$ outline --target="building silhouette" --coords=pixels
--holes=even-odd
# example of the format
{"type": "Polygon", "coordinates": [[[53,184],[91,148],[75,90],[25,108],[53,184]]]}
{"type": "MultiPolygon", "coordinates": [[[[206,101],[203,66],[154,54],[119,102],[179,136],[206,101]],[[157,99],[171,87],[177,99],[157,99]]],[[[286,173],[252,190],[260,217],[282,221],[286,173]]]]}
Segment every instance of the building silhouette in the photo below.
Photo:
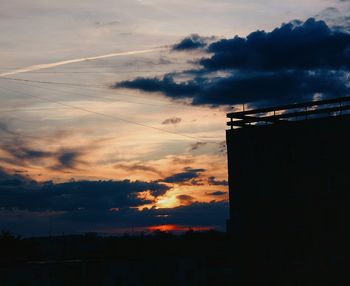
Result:
{"type": "Polygon", "coordinates": [[[230,129],[226,132],[227,140],[230,201],[230,220],[228,224],[230,234],[232,238],[234,267],[236,274],[234,279],[241,285],[350,285],[347,273],[350,265],[349,251],[350,207],[350,97],[341,98],[230,113],[228,115],[230,129]]]}

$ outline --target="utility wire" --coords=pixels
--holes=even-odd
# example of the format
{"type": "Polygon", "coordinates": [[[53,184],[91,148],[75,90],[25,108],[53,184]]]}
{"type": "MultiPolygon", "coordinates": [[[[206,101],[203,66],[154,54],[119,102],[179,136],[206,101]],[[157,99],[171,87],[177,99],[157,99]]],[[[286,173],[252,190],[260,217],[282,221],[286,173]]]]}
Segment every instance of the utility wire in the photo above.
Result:
{"type": "Polygon", "coordinates": [[[1,77],[0,75],[0,79],[3,80],[17,81],[26,82],[33,82],[37,83],[52,84],[60,85],[73,86],[81,86],[100,87],[104,87],[104,85],[93,85],[83,84],[85,85],[80,84],[65,82],[61,82],[43,81],[31,80],[15,78],[7,77],[1,77]]]}
{"type": "MultiPolygon", "coordinates": [[[[69,68],[65,69],[60,67],[50,67],[50,69],[54,69],[57,71],[72,71],[76,70],[81,71],[82,69],[87,70],[85,69],[106,68],[123,68],[132,66],[138,68],[143,67],[156,66],[160,67],[161,66],[167,66],[184,65],[188,65],[190,64],[186,61],[176,61],[172,60],[168,62],[158,62],[144,61],[132,62],[128,62],[117,64],[108,64],[104,63],[100,65],[99,64],[95,64],[90,66],[85,65],[84,67],[80,68],[69,68]]],[[[2,66],[1,68],[4,72],[21,69],[24,67],[12,66],[2,66]]],[[[33,70],[35,71],[29,70],[24,73],[43,72],[49,72],[51,71],[33,70]]]]}
{"type": "Polygon", "coordinates": [[[138,102],[134,101],[122,100],[110,97],[93,95],[88,94],[84,94],[70,91],[66,91],[57,89],[39,86],[30,84],[22,83],[20,84],[36,88],[41,89],[52,91],[59,93],[63,93],[81,96],[83,97],[87,97],[99,99],[105,99],[118,102],[123,102],[135,104],[145,105],[161,107],[171,107],[171,105],[169,104],[160,105],[144,102],[138,102]]]}
{"type": "MultiPolygon", "coordinates": [[[[97,95],[93,95],[84,93],[84,94],[60,89],[44,87],[36,85],[21,83],[23,85],[56,92],[59,93],[63,93],[76,95],[84,97],[87,97],[99,99],[105,99],[116,102],[124,102],[133,104],[144,105],[152,106],[157,107],[163,107],[167,109],[174,109],[179,110],[179,106],[174,106],[174,104],[172,103],[161,104],[157,104],[145,102],[132,101],[123,99],[118,99],[114,97],[105,96],[97,95]]],[[[195,108],[200,108],[202,107],[196,106],[196,107],[184,105],[185,104],[181,104],[181,109],[186,109],[195,110],[195,108]]],[[[156,102],[160,102],[162,103],[167,101],[150,99],[147,97],[143,96],[141,97],[156,102]]],[[[119,93],[115,95],[118,95],[132,97],[132,95],[126,94],[119,94],[119,93]]],[[[86,90],[85,88],[75,87],[76,88],[80,90],[86,90]]],[[[86,89],[90,91],[92,90],[86,89]]],[[[136,96],[134,97],[138,97],[140,96],[136,96]]]]}
{"type": "Polygon", "coordinates": [[[190,139],[213,144],[218,144],[218,142],[208,141],[201,138],[180,133],[148,125],[138,122],[107,114],[80,107],[75,105],[68,104],[48,98],[31,94],[26,93],[3,87],[0,87],[0,89],[7,90],[15,93],[24,95],[39,99],[45,101],[51,102],[62,106],[86,112],[93,114],[99,115],[99,116],[111,119],[122,121],[127,123],[136,125],[151,129],[158,131],[175,135],[190,139]]]}
{"type": "MultiPolygon", "coordinates": [[[[14,112],[19,111],[27,112],[36,111],[56,110],[59,108],[57,107],[45,107],[39,108],[41,107],[36,108],[20,107],[16,107],[18,108],[14,108],[0,109],[0,113],[14,112]]],[[[60,107],[60,109],[70,109],[67,107],[60,107]]]]}
{"type": "MultiPolygon", "coordinates": [[[[131,73],[161,73],[159,72],[165,73],[169,71],[163,70],[151,70],[147,69],[149,70],[124,70],[104,71],[44,71],[30,72],[26,72],[26,74],[118,74],[122,73],[126,74],[131,73]]],[[[1,72],[7,72],[3,70],[4,71],[0,71],[1,72]]]]}
{"type": "MultiPolygon", "coordinates": [[[[106,86],[100,85],[102,86],[94,86],[79,84],[75,84],[60,82],[48,82],[32,80],[5,78],[1,78],[0,76],[0,79],[5,79],[16,80],[20,82],[26,82],[44,84],[52,84],[65,85],[71,88],[74,88],[82,90],[87,90],[91,91],[94,89],[106,89],[106,86]]],[[[172,107],[172,104],[167,104],[159,105],[147,103],[142,102],[142,103],[131,101],[122,100],[109,97],[100,96],[96,96],[84,94],[80,94],[61,90],[44,88],[48,90],[57,91],[64,93],[69,93],[78,95],[83,96],[99,98],[99,99],[103,98],[117,101],[126,102],[145,105],[157,106],[170,108],[174,108],[178,109],[178,107],[172,107]]],[[[139,95],[120,93],[116,94],[118,95],[132,97],[136,97],[143,98],[156,102],[161,102],[163,103],[167,101],[162,100],[151,99],[148,97],[139,95]]],[[[181,103],[181,108],[190,109],[194,110],[196,108],[201,108],[203,107],[195,106],[189,106],[182,104],[181,103]]],[[[43,88],[45,87],[41,87],[33,85],[26,85],[39,88],[43,88]]],[[[24,83],[21,84],[25,85],[24,83]]]]}

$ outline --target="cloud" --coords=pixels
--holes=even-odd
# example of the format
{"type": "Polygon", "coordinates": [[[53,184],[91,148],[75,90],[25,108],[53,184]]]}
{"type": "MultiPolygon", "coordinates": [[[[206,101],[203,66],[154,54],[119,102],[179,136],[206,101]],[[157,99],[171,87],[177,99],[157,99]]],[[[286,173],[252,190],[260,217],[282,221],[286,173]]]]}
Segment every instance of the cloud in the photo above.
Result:
{"type": "Polygon", "coordinates": [[[0,143],[0,150],[3,155],[0,159],[0,162],[4,162],[17,166],[39,165],[47,167],[49,169],[57,171],[64,171],[77,170],[88,164],[88,163],[82,159],[93,150],[97,150],[99,141],[94,142],[89,146],[83,146],[67,148],[55,147],[57,148],[46,146],[47,142],[55,140],[57,138],[53,138],[45,140],[43,137],[28,136],[24,136],[11,130],[5,123],[0,122],[0,136],[2,132],[10,137],[0,143]],[[40,139],[40,144],[38,144],[37,139],[40,139]]]}
{"type": "Polygon", "coordinates": [[[53,155],[51,152],[48,152],[40,150],[33,149],[29,147],[23,146],[21,146],[22,144],[15,145],[9,144],[2,149],[6,151],[10,154],[15,158],[19,160],[33,160],[45,158],[50,157],[53,155]]]}
{"type": "Polygon", "coordinates": [[[318,21],[311,18],[303,23],[299,21],[295,21],[285,24],[271,32],[259,31],[254,32],[243,38],[237,36],[231,39],[224,39],[214,43],[209,46],[208,51],[213,54],[210,58],[201,60],[200,63],[206,70],[238,69],[259,70],[274,70],[297,69],[307,70],[324,68],[329,69],[350,69],[350,34],[340,31],[330,29],[324,21],[318,21]]]}
{"type": "Polygon", "coordinates": [[[118,211],[92,210],[82,209],[74,211],[64,212],[49,212],[45,211],[41,212],[17,210],[0,210],[0,229],[6,229],[17,234],[28,235],[47,235],[50,228],[54,235],[56,234],[69,233],[73,234],[89,232],[112,233],[122,234],[133,229],[147,230],[150,226],[171,224],[192,227],[198,227],[203,226],[225,231],[225,223],[229,215],[229,207],[227,202],[222,201],[216,202],[215,201],[208,203],[200,203],[196,202],[191,204],[169,209],[145,209],[141,211],[133,208],[125,208],[118,211]]]}
{"type": "Polygon", "coordinates": [[[194,199],[194,197],[191,197],[193,196],[182,194],[184,195],[179,195],[176,197],[180,202],[183,206],[184,204],[187,205],[193,203],[194,199]]]}
{"type": "Polygon", "coordinates": [[[130,221],[134,227],[140,227],[156,225],[162,225],[169,224],[191,226],[210,226],[221,230],[225,230],[225,223],[229,215],[229,206],[227,201],[214,201],[209,203],[195,202],[173,208],[163,208],[157,209],[153,208],[149,209],[144,209],[141,211],[137,211],[128,209],[121,212],[115,213],[115,216],[119,218],[113,220],[128,224],[130,227],[130,221]]]}
{"type": "Polygon", "coordinates": [[[162,77],[146,78],[141,77],[116,83],[115,88],[137,89],[146,92],[160,92],[173,100],[184,100],[194,105],[205,105],[214,106],[247,103],[258,105],[282,103],[312,100],[316,94],[323,98],[345,96],[349,93],[350,88],[347,81],[350,65],[350,34],[336,29],[332,29],[324,22],[311,18],[304,22],[296,20],[281,26],[270,32],[256,31],[243,38],[237,36],[233,38],[220,40],[209,45],[208,50],[211,54],[209,58],[204,58],[199,61],[200,69],[176,73],[166,74],[162,77]]]}
{"type": "Polygon", "coordinates": [[[143,192],[149,192],[151,196],[156,197],[163,195],[170,189],[167,185],[156,182],[150,182],[123,180],[124,181],[75,181],[56,184],[51,182],[40,184],[29,180],[19,175],[11,175],[0,169],[0,209],[15,209],[31,211],[77,211],[82,209],[87,210],[107,211],[113,208],[125,208],[136,207],[152,203],[152,200],[142,198],[138,195],[143,192]]]}
{"type": "Polygon", "coordinates": [[[83,152],[79,150],[59,150],[55,155],[57,159],[58,163],[58,164],[52,167],[52,169],[56,170],[77,169],[79,165],[83,164],[84,162],[79,159],[86,154],[83,152]]]}
{"type": "Polygon", "coordinates": [[[187,167],[188,168],[184,168],[184,172],[178,173],[168,177],[166,177],[163,181],[167,183],[183,183],[199,177],[202,172],[207,171],[204,169],[194,169],[187,167]]]}
{"type": "Polygon", "coordinates": [[[332,7],[328,7],[316,15],[315,14],[315,18],[323,20],[333,29],[345,32],[345,33],[349,33],[350,29],[350,16],[348,16],[350,11],[349,7],[345,8],[344,6],[340,11],[338,8],[332,7]]]}
{"type": "Polygon", "coordinates": [[[228,181],[226,180],[218,180],[213,176],[212,176],[208,178],[208,184],[211,185],[227,186],[228,185],[228,181]]]}
{"type": "Polygon", "coordinates": [[[174,124],[174,125],[179,123],[183,120],[179,117],[171,117],[173,118],[168,118],[163,121],[162,124],[165,125],[174,124]]]}
{"type": "Polygon", "coordinates": [[[140,214],[147,216],[148,214],[157,215],[168,215],[168,217],[162,217],[156,219],[158,220],[153,222],[156,224],[168,224],[191,225],[207,225],[215,227],[221,226],[221,229],[224,229],[224,224],[228,217],[228,209],[229,211],[228,203],[223,201],[218,202],[204,203],[196,202],[186,206],[180,206],[175,208],[169,209],[146,210],[140,214]]]}
{"type": "Polygon", "coordinates": [[[58,156],[58,160],[62,166],[70,168],[74,168],[76,159],[80,156],[81,156],[81,153],[76,151],[66,151],[68,152],[64,152],[58,156]]]}
{"type": "Polygon", "coordinates": [[[194,142],[196,143],[191,143],[189,149],[189,151],[193,151],[197,150],[206,145],[208,144],[205,142],[194,142]]]}
{"type": "Polygon", "coordinates": [[[0,133],[4,133],[4,135],[9,135],[18,136],[19,134],[12,130],[11,129],[7,124],[7,123],[0,121],[0,133]]]}
{"type": "Polygon", "coordinates": [[[49,169],[64,171],[64,170],[75,169],[82,165],[87,163],[80,159],[85,155],[89,148],[85,148],[81,147],[76,149],[72,148],[68,150],[66,149],[60,149],[53,151],[45,151],[30,147],[28,142],[21,140],[15,139],[9,143],[1,144],[0,149],[5,152],[10,157],[6,158],[0,158],[1,161],[5,161],[12,164],[19,166],[25,166],[28,164],[36,163],[50,159],[56,162],[49,169]]]}
{"type": "Polygon", "coordinates": [[[228,105],[255,102],[288,102],[298,100],[309,100],[313,98],[315,94],[320,94],[328,97],[345,96],[350,91],[346,81],[346,73],[339,71],[330,71],[326,70],[308,71],[291,70],[290,71],[234,73],[226,77],[218,77],[210,78],[198,77],[192,80],[178,83],[169,75],[155,79],[138,78],[133,81],[120,82],[120,86],[147,91],[162,92],[170,98],[179,100],[190,99],[193,105],[228,105]]]}
{"type": "Polygon", "coordinates": [[[158,209],[152,208],[146,208],[140,211],[135,209],[125,209],[115,212],[107,211],[99,212],[92,210],[89,211],[83,210],[71,212],[61,215],[60,217],[68,222],[74,222],[80,225],[85,222],[101,224],[103,223],[104,229],[108,228],[115,229],[131,228],[131,226],[135,228],[148,228],[149,226],[169,224],[191,226],[210,226],[221,230],[225,230],[225,223],[228,217],[229,207],[227,202],[223,201],[215,201],[208,203],[195,202],[186,204],[173,208],[162,208],[158,209]]]}
{"type": "Polygon", "coordinates": [[[189,36],[180,41],[180,42],[173,45],[172,49],[175,51],[185,51],[189,50],[202,49],[206,47],[207,46],[207,42],[209,38],[205,37],[202,37],[197,34],[193,34],[189,36]]]}
{"type": "Polygon", "coordinates": [[[195,163],[195,159],[191,157],[181,156],[172,156],[170,164],[177,165],[187,165],[195,163]]]}
{"type": "Polygon", "coordinates": [[[156,197],[166,193],[170,187],[158,182],[125,181],[73,181],[60,184],[48,183],[40,184],[20,175],[12,175],[0,167],[0,229],[6,228],[16,233],[27,235],[46,235],[50,225],[54,225],[53,233],[79,233],[91,231],[101,232],[114,230],[121,233],[132,227],[148,228],[153,225],[171,224],[191,226],[208,226],[224,230],[226,220],[228,216],[228,203],[223,201],[218,202],[214,201],[209,203],[194,202],[193,196],[179,194],[178,199],[182,201],[182,206],[162,209],[146,208],[141,211],[134,208],[150,203],[149,199],[141,199],[138,194],[148,191],[156,197]]]}
{"type": "Polygon", "coordinates": [[[227,150],[226,141],[223,141],[218,144],[218,149],[217,154],[221,156],[226,156],[227,154],[227,150]]]}
{"type": "Polygon", "coordinates": [[[214,196],[222,196],[227,194],[227,192],[219,191],[214,191],[216,192],[207,193],[207,195],[214,196]]]}
{"type": "Polygon", "coordinates": [[[0,157],[0,162],[4,162],[18,166],[26,166],[29,162],[34,163],[38,163],[38,162],[54,156],[55,155],[51,152],[37,149],[32,147],[24,140],[15,134],[12,134],[11,130],[6,130],[5,134],[9,134],[13,137],[0,143],[0,149],[3,153],[3,157],[0,157]]]}
{"type": "Polygon", "coordinates": [[[131,172],[136,171],[142,171],[147,172],[154,173],[160,176],[163,176],[161,171],[153,167],[140,164],[139,163],[131,164],[130,164],[119,163],[114,165],[114,168],[119,169],[120,169],[131,172]]]}
{"type": "Polygon", "coordinates": [[[196,83],[191,81],[180,84],[176,83],[173,76],[169,74],[164,76],[163,78],[159,78],[155,77],[153,78],[149,78],[137,77],[136,79],[123,81],[119,82],[114,85],[115,88],[120,88],[137,89],[148,92],[161,92],[168,96],[172,96],[181,98],[189,96],[196,93],[200,92],[200,87],[196,83]]]}
{"type": "Polygon", "coordinates": [[[31,184],[31,183],[26,177],[22,177],[24,176],[18,174],[14,175],[9,175],[4,169],[0,167],[0,186],[1,188],[4,187],[8,188],[31,184]]]}

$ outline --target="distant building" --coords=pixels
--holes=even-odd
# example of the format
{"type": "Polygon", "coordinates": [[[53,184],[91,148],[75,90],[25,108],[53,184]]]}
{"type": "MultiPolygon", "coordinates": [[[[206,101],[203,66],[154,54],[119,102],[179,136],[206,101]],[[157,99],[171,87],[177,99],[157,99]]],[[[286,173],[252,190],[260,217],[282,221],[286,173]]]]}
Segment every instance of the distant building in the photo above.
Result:
{"type": "Polygon", "coordinates": [[[230,214],[229,229],[233,239],[235,263],[237,270],[237,277],[242,280],[238,285],[350,285],[349,281],[345,277],[350,265],[350,149],[350,97],[231,113],[226,116],[231,120],[227,124],[232,128],[226,132],[227,140],[230,201],[230,214]]]}

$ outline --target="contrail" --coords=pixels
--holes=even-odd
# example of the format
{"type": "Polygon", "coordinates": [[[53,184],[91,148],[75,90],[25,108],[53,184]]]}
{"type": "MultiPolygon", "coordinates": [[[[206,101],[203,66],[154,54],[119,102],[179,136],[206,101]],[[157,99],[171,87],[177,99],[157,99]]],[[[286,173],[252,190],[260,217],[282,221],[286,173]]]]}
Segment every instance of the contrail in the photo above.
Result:
{"type": "Polygon", "coordinates": [[[158,51],[165,48],[161,47],[163,48],[156,48],[144,50],[133,51],[114,53],[107,54],[99,56],[89,57],[82,58],[62,61],[46,64],[35,65],[18,69],[11,71],[3,73],[0,73],[0,77],[3,77],[16,74],[23,73],[40,70],[44,69],[53,68],[59,66],[76,63],[107,58],[114,57],[132,55],[148,53],[156,51],[158,51]]]}

